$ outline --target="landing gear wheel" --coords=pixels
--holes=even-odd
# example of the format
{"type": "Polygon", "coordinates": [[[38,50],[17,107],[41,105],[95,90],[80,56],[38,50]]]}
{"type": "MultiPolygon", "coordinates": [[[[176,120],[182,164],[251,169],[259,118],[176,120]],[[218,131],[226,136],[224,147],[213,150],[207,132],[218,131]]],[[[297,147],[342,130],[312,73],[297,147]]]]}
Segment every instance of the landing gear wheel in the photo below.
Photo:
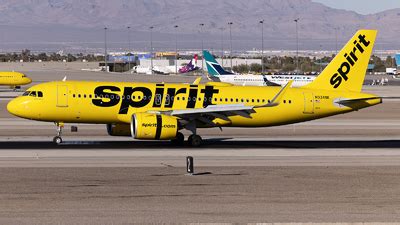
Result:
{"type": "Polygon", "coordinates": [[[183,134],[179,132],[178,132],[175,138],[176,139],[171,140],[171,143],[174,145],[178,146],[182,146],[184,144],[184,140],[185,138],[183,134]]]}
{"type": "Polygon", "coordinates": [[[202,138],[198,135],[191,135],[190,137],[189,135],[188,141],[190,146],[194,147],[198,147],[200,146],[202,142],[202,138]]]}
{"type": "Polygon", "coordinates": [[[58,145],[62,143],[63,141],[61,137],[60,136],[56,136],[53,138],[53,142],[58,145]]]}

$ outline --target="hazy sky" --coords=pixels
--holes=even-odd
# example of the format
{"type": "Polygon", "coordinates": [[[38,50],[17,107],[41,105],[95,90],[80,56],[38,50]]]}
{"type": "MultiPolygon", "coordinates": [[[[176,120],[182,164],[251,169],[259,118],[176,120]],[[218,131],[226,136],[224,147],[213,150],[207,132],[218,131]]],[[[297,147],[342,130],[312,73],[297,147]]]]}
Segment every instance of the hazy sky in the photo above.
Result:
{"type": "Polygon", "coordinates": [[[399,8],[400,8],[400,0],[312,0],[315,2],[319,2],[333,8],[343,9],[355,11],[361,14],[368,14],[375,13],[390,9],[399,8]]]}

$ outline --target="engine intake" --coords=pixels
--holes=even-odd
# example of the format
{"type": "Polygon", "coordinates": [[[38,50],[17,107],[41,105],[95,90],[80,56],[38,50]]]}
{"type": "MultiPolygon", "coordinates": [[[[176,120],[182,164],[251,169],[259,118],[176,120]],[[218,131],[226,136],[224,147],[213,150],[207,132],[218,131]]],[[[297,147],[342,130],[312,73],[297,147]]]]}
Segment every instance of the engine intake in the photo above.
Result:
{"type": "Polygon", "coordinates": [[[177,118],[172,116],[159,114],[141,113],[137,113],[132,115],[130,127],[131,129],[132,137],[136,139],[151,140],[170,140],[174,139],[177,135],[178,129],[178,122],[177,118]]]}

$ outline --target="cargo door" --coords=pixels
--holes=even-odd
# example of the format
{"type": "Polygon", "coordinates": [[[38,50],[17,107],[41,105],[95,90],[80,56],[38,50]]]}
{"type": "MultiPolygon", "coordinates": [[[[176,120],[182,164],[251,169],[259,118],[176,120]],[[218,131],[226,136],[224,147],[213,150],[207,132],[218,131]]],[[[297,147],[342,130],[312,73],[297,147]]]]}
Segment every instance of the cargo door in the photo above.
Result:
{"type": "Polygon", "coordinates": [[[57,107],[68,107],[68,87],[65,85],[58,85],[57,88],[57,107]]]}
{"type": "Polygon", "coordinates": [[[313,93],[308,92],[304,92],[303,94],[304,96],[304,112],[302,113],[307,114],[314,114],[314,98],[313,93]]]}

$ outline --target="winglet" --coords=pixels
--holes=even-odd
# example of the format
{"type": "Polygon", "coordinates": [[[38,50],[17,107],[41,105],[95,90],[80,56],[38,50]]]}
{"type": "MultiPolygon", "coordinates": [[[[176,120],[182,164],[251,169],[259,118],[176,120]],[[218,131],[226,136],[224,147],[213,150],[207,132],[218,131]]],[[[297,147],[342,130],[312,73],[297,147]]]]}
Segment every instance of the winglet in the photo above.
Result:
{"type": "Polygon", "coordinates": [[[291,80],[282,88],[281,89],[272,100],[272,101],[265,105],[255,107],[258,108],[267,107],[271,107],[278,106],[280,103],[286,91],[292,86],[293,80],[291,80]]]}
{"type": "Polygon", "coordinates": [[[196,79],[193,83],[193,85],[199,85],[201,81],[202,77],[200,77],[196,78],[196,79]]]}

